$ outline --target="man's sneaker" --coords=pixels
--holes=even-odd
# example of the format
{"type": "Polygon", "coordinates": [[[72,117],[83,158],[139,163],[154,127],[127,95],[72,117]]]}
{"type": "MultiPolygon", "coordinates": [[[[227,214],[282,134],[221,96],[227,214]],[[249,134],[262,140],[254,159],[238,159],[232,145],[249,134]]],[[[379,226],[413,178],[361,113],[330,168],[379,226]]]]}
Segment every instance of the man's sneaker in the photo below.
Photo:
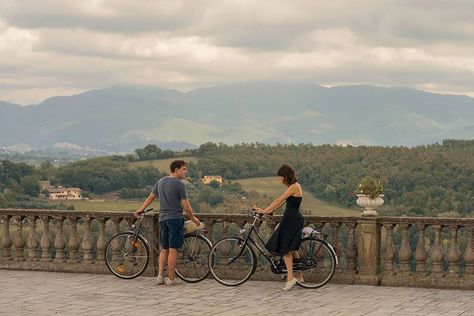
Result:
{"type": "Polygon", "coordinates": [[[166,283],[165,282],[163,276],[159,275],[158,275],[156,279],[156,282],[158,285],[162,285],[166,283]]]}
{"type": "Polygon", "coordinates": [[[178,283],[176,279],[176,278],[172,280],[170,278],[166,277],[164,278],[164,282],[167,286],[172,285],[174,285],[178,283]]]}

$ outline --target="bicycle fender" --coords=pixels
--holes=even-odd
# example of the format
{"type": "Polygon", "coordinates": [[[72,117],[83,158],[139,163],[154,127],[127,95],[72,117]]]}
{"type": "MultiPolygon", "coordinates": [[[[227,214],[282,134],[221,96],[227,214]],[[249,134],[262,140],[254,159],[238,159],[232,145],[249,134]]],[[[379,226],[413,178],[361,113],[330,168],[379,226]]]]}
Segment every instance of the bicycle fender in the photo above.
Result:
{"type": "Polygon", "coordinates": [[[340,264],[339,263],[339,260],[335,250],[334,249],[332,245],[326,242],[326,244],[330,249],[336,260],[336,265],[340,264]]]}

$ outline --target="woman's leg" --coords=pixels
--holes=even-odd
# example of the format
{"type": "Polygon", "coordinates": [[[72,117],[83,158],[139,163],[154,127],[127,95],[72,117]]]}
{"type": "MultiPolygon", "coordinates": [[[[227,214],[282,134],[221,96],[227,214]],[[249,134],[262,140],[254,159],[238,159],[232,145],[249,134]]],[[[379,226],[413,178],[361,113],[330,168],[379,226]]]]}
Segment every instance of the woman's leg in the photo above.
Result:
{"type": "Polygon", "coordinates": [[[285,265],[287,269],[287,282],[292,280],[293,278],[293,256],[291,251],[284,255],[284,257],[285,265]]]}
{"type": "MultiPolygon", "coordinates": [[[[297,272],[296,278],[299,283],[304,282],[303,275],[302,277],[302,272],[297,272]]],[[[298,251],[291,251],[292,255],[294,259],[299,259],[300,257],[298,251]]]]}

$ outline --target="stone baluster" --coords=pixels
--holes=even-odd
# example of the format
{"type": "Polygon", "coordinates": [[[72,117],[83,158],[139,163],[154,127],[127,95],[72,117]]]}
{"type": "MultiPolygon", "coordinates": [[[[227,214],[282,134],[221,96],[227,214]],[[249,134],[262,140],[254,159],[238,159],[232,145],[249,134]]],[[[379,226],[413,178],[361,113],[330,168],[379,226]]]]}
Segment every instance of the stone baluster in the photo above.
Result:
{"type": "Polygon", "coordinates": [[[88,264],[94,263],[93,262],[93,256],[92,252],[93,246],[93,239],[91,231],[91,219],[88,215],[85,219],[85,231],[84,236],[82,242],[82,246],[84,254],[83,255],[83,263],[88,264]]]}
{"type": "Polygon", "coordinates": [[[207,230],[207,236],[212,243],[213,243],[216,241],[214,235],[214,219],[204,219],[205,227],[207,230]]]}
{"type": "Polygon", "coordinates": [[[229,227],[231,223],[232,222],[224,221],[222,223],[222,238],[228,237],[228,233],[229,227]]]}
{"type": "Polygon", "coordinates": [[[2,248],[3,250],[3,254],[2,256],[4,260],[11,260],[11,251],[12,241],[10,235],[10,227],[9,223],[10,219],[11,216],[7,215],[3,215],[2,217],[3,223],[3,237],[1,243],[2,248]]]}
{"type": "Polygon", "coordinates": [[[24,261],[25,259],[24,249],[25,243],[23,235],[23,216],[14,216],[15,220],[17,224],[17,229],[15,234],[14,235],[13,240],[13,244],[15,249],[14,258],[17,261],[24,261]]]}
{"type": "MultiPolygon", "coordinates": [[[[330,224],[330,225],[332,229],[332,245],[334,249],[339,260],[340,260],[341,255],[342,251],[340,246],[339,237],[339,229],[342,223],[334,222],[330,224]]],[[[341,272],[341,267],[339,264],[336,269],[337,272],[341,272]]]]}
{"type": "MultiPolygon", "coordinates": [[[[111,247],[113,251],[112,258],[112,262],[121,262],[123,259],[119,252],[120,248],[119,240],[118,239],[114,239],[111,244],[111,247]]],[[[114,225],[114,235],[118,234],[120,231],[120,225],[121,219],[115,216],[112,220],[114,225]]]]}
{"type": "Polygon", "coordinates": [[[440,225],[433,225],[432,228],[434,229],[435,233],[435,237],[433,246],[431,254],[432,266],[433,266],[432,271],[432,273],[437,274],[439,274],[443,273],[443,265],[442,267],[443,259],[443,254],[441,246],[441,230],[442,226],[440,225]]]}
{"type": "Polygon", "coordinates": [[[56,236],[54,242],[54,246],[56,250],[56,254],[55,257],[54,262],[62,263],[65,262],[65,248],[66,244],[65,240],[63,227],[64,221],[65,218],[63,216],[59,216],[57,219],[57,231],[56,236]]]}
{"type": "Polygon", "coordinates": [[[455,224],[450,226],[451,236],[447,253],[448,265],[448,272],[451,274],[459,274],[460,270],[460,266],[459,265],[461,256],[457,238],[458,232],[458,226],[455,224]]]}
{"type": "Polygon", "coordinates": [[[38,256],[37,249],[39,245],[36,228],[37,218],[36,216],[30,214],[29,218],[31,225],[30,231],[27,239],[28,259],[30,261],[38,261],[38,256]]]}
{"type": "Polygon", "coordinates": [[[386,231],[386,239],[384,255],[385,259],[385,272],[389,273],[393,273],[393,262],[395,254],[393,243],[393,230],[394,224],[388,223],[383,225],[386,231]]]}
{"type": "Polygon", "coordinates": [[[426,272],[426,267],[427,253],[425,249],[425,233],[426,225],[422,223],[418,223],[420,224],[417,224],[418,234],[418,239],[417,246],[415,252],[416,266],[416,270],[418,273],[425,274],[426,272]]]}
{"type": "Polygon", "coordinates": [[[466,229],[467,241],[466,245],[466,249],[464,255],[465,265],[466,263],[465,275],[473,275],[474,273],[474,259],[473,244],[473,240],[474,226],[467,226],[466,229]]]}
{"type": "Polygon", "coordinates": [[[43,233],[40,244],[41,244],[42,253],[41,260],[44,261],[50,261],[52,260],[51,255],[51,246],[52,244],[50,235],[49,224],[50,216],[45,215],[47,216],[42,216],[41,218],[43,225],[43,233]]]}
{"type": "Polygon", "coordinates": [[[356,224],[355,222],[351,222],[346,224],[346,225],[348,229],[348,241],[347,245],[346,256],[347,266],[346,271],[351,273],[355,273],[356,271],[357,245],[356,247],[355,236],[355,230],[356,224]]]}
{"type": "Polygon", "coordinates": [[[80,240],[78,235],[77,226],[77,217],[73,216],[69,217],[68,217],[70,224],[70,234],[69,239],[67,244],[68,248],[69,259],[68,260],[69,263],[77,263],[81,261],[79,261],[78,250],[80,246],[80,240]]]}
{"type": "Polygon", "coordinates": [[[97,218],[96,221],[97,219],[99,225],[99,229],[96,247],[97,249],[97,253],[96,264],[104,264],[105,260],[105,249],[106,245],[105,238],[105,218],[97,218]]]}
{"type": "Polygon", "coordinates": [[[411,251],[409,243],[408,234],[408,230],[410,226],[410,224],[404,223],[400,224],[399,225],[401,232],[401,242],[399,252],[400,268],[400,272],[405,273],[409,272],[410,266],[409,268],[409,263],[411,255],[411,251]]]}

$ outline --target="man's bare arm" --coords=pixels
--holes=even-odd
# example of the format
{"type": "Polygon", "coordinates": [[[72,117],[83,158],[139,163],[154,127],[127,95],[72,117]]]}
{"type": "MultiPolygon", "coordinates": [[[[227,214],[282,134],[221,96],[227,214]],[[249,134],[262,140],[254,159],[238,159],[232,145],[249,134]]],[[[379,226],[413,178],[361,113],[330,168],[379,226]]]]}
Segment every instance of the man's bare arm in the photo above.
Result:
{"type": "Polygon", "coordinates": [[[191,206],[188,199],[182,199],[181,202],[182,205],[184,210],[189,218],[197,225],[200,225],[200,221],[199,220],[194,214],[191,206]]]}
{"type": "Polygon", "coordinates": [[[154,201],[157,195],[152,192],[147,198],[144,202],[142,206],[136,211],[134,213],[134,217],[136,218],[143,213],[146,208],[154,201]]]}

